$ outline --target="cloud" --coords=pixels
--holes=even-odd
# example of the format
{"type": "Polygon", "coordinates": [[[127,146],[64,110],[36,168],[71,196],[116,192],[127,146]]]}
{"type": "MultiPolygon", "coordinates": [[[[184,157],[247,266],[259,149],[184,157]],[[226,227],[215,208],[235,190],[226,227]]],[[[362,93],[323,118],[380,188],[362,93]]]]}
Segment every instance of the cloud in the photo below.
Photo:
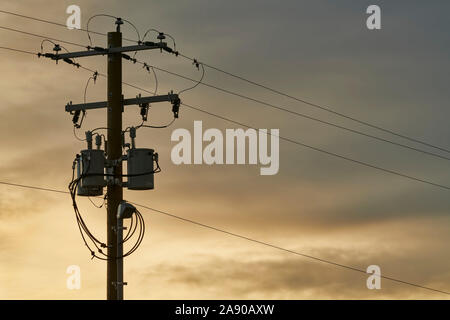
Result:
{"type": "MultiPolygon", "coordinates": [[[[117,14],[134,22],[143,33],[148,26],[163,30],[175,37],[180,52],[277,89],[389,129],[446,147],[449,135],[447,78],[449,73],[447,32],[447,2],[429,5],[418,1],[405,3],[383,3],[383,29],[376,34],[365,29],[365,1],[357,4],[351,1],[302,3],[286,0],[282,6],[272,1],[229,2],[213,1],[170,2],[141,0],[129,5],[119,1],[81,2],[83,27],[89,17],[97,13],[117,14]]],[[[450,203],[446,191],[361,166],[285,142],[280,142],[280,173],[271,177],[260,177],[258,166],[174,166],[170,159],[170,132],[177,127],[192,128],[193,120],[204,120],[204,127],[224,129],[236,126],[182,107],[179,119],[167,130],[138,131],[138,147],[149,147],[158,150],[163,172],[155,176],[156,189],[150,192],[125,192],[126,198],[221,228],[361,267],[376,261],[383,261],[383,270],[392,275],[441,288],[449,279],[446,249],[450,203]]],[[[130,269],[137,271],[134,297],[154,297],[154,293],[143,284],[157,285],[160,297],[184,296],[242,298],[385,298],[430,297],[417,289],[386,283],[386,290],[370,293],[364,286],[366,276],[283,256],[256,255],[253,247],[216,237],[210,230],[200,231],[155,215],[152,219],[152,235],[146,243],[152,250],[141,250],[130,262],[130,269]],[[171,260],[173,255],[185,260],[184,264],[171,260]],[[196,247],[205,255],[195,256],[196,247]]],[[[70,178],[73,156],[86,146],[73,138],[71,118],[63,109],[67,101],[82,102],[84,89],[89,73],[64,64],[1,50],[2,62],[0,121],[1,151],[0,180],[61,189],[65,189],[70,178]]],[[[0,186],[1,249],[4,257],[1,264],[3,277],[13,279],[37,277],[40,273],[27,265],[46,270],[37,283],[58,270],[48,264],[56,262],[60,266],[72,259],[87,259],[76,230],[68,197],[0,186]],[[77,255],[52,250],[54,242],[51,236],[57,237],[77,255]],[[42,227],[42,216],[49,217],[45,221],[46,233],[34,232],[42,227]],[[35,243],[42,243],[38,252],[28,248],[35,243]],[[50,258],[48,263],[42,259],[43,253],[50,258]]],[[[260,128],[280,128],[280,134],[310,145],[389,169],[448,185],[449,176],[447,162],[343,132],[199,86],[182,97],[183,101],[260,128]]],[[[414,146],[412,142],[401,139],[312,108],[229,77],[207,68],[205,81],[303,113],[414,146]]],[[[83,44],[88,44],[86,33],[0,14],[2,24],[83,44]]],[[[21,3],[5,1],[5,9],[45,19],[65,22],[67,1],[46,1],[46,10],[42,10],[42,2],[28,0],[21,3]]],[[[188,61],[156,52],[138,53],[142,60],[196,78],[200,74],[188,61]]],[[[124,81],[152,90],[156,83],[142,68],[124,62],[124,81]]],[[[1,30],[4,45],[38,52],[42,40],[1,30]]],[[[160,94],[187,87],[186,82],[158,72],[160,94]]],[[[155,105],[151,109],[151,124],[164,123],[171,117],[169,104],[155,105]]],[[[103,290],[103,283],[95,279],[101,267],[86,265],[92,286],[82,294],[90,297],[103,290]]],[[[105,100],[106,80],[100,77],[98,83],[88,88],[87,101],[105,100]]],[[[105,125],[105,112],[90,111],[79,136],[86,129],[105,125]]],[[[33,296],[32,289],[9,280],[4,297],[14,290],[14,296],[33,296]]],[[[105,57],[79,59],[83,66],[106,72],[105,57]]],[[[91,28],[104,33],[114,27],[112,19],[100,18],[92,22],[91,28]]],[[[138,108],[129,107],[124,114],[124,126],[139,123],[138,108]]],[[[104,231],[104,215],[91,214],[87,207],[85,213],[104,231]]],[[[42,297],[68,296],[54,284],[42,297]]],[[[134,97],[140,91],[124,86],[124,97],[134,97]]],[[[123,25],[124,37],[136,38],[133,29],[123,25]]],[[[93,35],[94,44],[104,46],[107,38],[93,35]]]]}
{"type": "MultiPolygon", "coordinates": [[[[191,256],[187,264],[169,265],[165,263],[149,267],[150,272],[145,272],[139,277],[144,283],[155,277],[162,277],[166,285],[179,291],[173,295],[181,299],[191,296],[204,299],[312,299],[373,299],[447,298],[444,295],[382,279],[382,290],[367,290],[366,283],[368,274],[342,269],[315,261],[310,261],[301,257],[292,257],[281,255],[259,258],[250,252],[236,256],[225,258],[213,255],[203,256],[191,256]]],[[[398,258],[394,250],[383,251],[372,254],[362,254],[358,255],[357,251],[350,252],[343,249],[323,248],[312,253],[350,266],[357,266],[363,270],[376,261],[382,261],[382,275],[393,276],[387,273],[398,267],[393,273],[403,280],[412,279],[422,285],[436,286],[443,290],[447,289],[438,283],[444,283],[450,278],[450,274],[443,268],[436,274],[428,274],[430,261],[425,265],[422,260],[415,258],[408,258],[406,264],[415,266],[401,273],[402,268],[395,262],[398,258]]],[[[449,264],[448,258],[444,263],[434,252],[433,260],[438,260],[442,263],[449,264]]]]}

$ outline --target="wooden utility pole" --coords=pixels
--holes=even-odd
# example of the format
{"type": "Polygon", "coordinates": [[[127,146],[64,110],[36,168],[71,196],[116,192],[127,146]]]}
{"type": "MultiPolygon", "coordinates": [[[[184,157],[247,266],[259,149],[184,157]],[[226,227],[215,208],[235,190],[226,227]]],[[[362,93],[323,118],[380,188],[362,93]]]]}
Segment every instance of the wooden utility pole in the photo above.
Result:
{"type": "MultiPolygon", "coordinates": [[[[123,299],[123,253],[122,238],[122,230],[123,224],[118,222],[123,220],[117,218],[117,209],[120,203],[123,199],[122,180],[122,164],[120,160],[122,156],[122,115],[123,109],[122,86],[122,58],[121,53],[113,53],[108,55],[107,70],[107,138],[108,143],[107,154],[107,160],[117,164],[113,167],[115,179],[114,183],[107,185],[107,244],[108,248],[107,273],[107,300],[119,300],[123,299]]],[[[108,48],[122,47],[122,35],[120,31],[120,26],[118,23],[117,32],[108,32],[108,48]]]]}
{"type": "Polygon", "coordinates": [[[123,182],[122,163],[123,158],[122,121],[122,114],[125,106],[132,105],[146,105],[159,102],[172,102],[172,111],[177,118],[180,101],[177,94],[157,95],[146,97],[140,95],[135,98],[124,99],[122,95],[122,58],[133,59],[124,53],[153,49],[158,49],[173,53],[172,49],[167,47],[167,43],[163,42],[164,36],[157,37],[160,41],[156,43],[149,41],[135,45],[122,47],[122,35],[120,31],[121,19],[117,18],[116,23],[117,27],[115,32],[108,32],[108,48],[90,47],[86,51],[62,53],[46,54],[54,60],[63,60],[72,64],[76,64],[70,59],[102,55],[107,57],[107,101],[94,102],[78,104],[67,103],[65,110],[73,114],[88,110],[107,108],[107,146],[106,150],[107,162],[106,166],[107,176],[112,178],[107,179],[107,244],[107,300],[123,300],[123,287],[126,283],[123,279],[123,219],[118,217],[118,208],[123,199],[123,188],[127,184],[123,182]]]}

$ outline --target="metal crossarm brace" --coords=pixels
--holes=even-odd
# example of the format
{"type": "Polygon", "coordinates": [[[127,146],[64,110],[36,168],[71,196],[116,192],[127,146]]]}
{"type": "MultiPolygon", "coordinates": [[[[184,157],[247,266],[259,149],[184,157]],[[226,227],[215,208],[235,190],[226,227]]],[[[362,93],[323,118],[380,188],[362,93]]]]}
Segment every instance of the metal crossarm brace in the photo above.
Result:
{"type": "Polygon", "coordinates": [[[51,58],[54,60],[70,59],[75,58],[91,56],[100,55],[104,55],[117,53],[128,52],[132,52],[151,49],[162,49],[167,48],[167,43],[163,42],[158,43],[154,43],[154,45],[148,45],[144,44],[128,46],[121,47],[107,48],[104,50],[90,50],[86,51],[74,52],[60,54],[56,54],[51,58]]]}
{"type": "MultiPolygon", "coordinates": [[[[145,103],[150,103],[163,102],[167,101],[172,103],[179,99],[177,94],[170,93],[166,95],[162,95],[143,97],[139,97],[127,99],[123,99],[123,105],[137,105],[145,103]]],[[[107,101],[103,101],[99,102],[94,102],[83,104],[73,104],[70,102],[65,106],[65,111],[70,112],[78,111],[83,110],[95,109],[106,108],[107,106],[107,101]]]]}

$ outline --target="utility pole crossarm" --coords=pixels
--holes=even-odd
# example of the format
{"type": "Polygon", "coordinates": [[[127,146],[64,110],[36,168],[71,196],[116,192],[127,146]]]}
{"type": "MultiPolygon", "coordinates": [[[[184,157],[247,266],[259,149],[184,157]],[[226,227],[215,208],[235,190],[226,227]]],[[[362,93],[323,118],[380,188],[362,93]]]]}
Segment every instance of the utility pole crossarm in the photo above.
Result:
{"type": "MultiPolygon", "coordinates": [[[[76,66],[81,67],[73,58],[100,56],[107,58],[107,100],[87,103],[73,104],[71,100],[65,107],[65,111],[70,113],[73,117],[74,130],[81,127],[87,110],[94,109],[106,109],[107,124],[106,125],[107,132],[104,136],[97,133],[95,141],[97,149],[92,149],[92,138],[94,130],[86,132],[87,149],[81,150],[81,155],[77,155],[73,168],[77,168],[77,179],[72,178],[71,187],[71,194],[74,208],[77,218],[81,218],[75,200],[76,195],[83,196],[103,195],[105,185],[107,190],[104,199],[107,213],[106,220],[106,243],[101,243],[101,249],[96,243],[100,243],[89,231],[82,221],[78,220],[81,234],[85,244],[90,250],[92,256],[106,261],[107,265],[106,284],[107,300],[123,300],[123,291],[125,283],[123,277],[123,259],[137,249],[143,239],[145,228],[144,221],[140,213],[123,199],[123,177],[127,176],[126,186],[130,190],[147,190],[154,189],[154,173],[160,172],[158,161],[158,154],[152,149],[135,147],[136,127],[129,127],[131,143],[125,143],[122,119],[125,105],[135,105],[139,106],[142,119],[142,126],[147,119],[151,103],[167,102],[171,104],[174,120],[168,125],[154,128],[168,127],[178,116],[181,103],[179,96],[171,91],[165,95],[155,95],[143,97],[139,94],[133,98],[125,99],[122,93],[122,64],[124,59],[134,63],[138,62],[134,57],[125,53],[152,49],[156,49],[179,56],[178,52],[167,45],[165,35],[160,32],[157,38],[160,42],[145,41],[129,46],[122,46],[122,34],[119,27],[125,22],[120,18],[116,18],[116,31],[107,33],[107,47],[87,46],[85,51],[61,53],[62,47],[58,44],[54,44],[53,53],[39,53],[37,57],[49,58],[57,62],[61,60],[76,66]],[[127,229],[124,225],[124,219],[131,218],[133,214],[137,217],[136,225],[131,234],[124,237],[123,230],[127,229]],[[138,224],[140,229],[138,238],[134,246],[124,254],[124,244],[134,233],[138,224]],[[84,234],[88,236],[93,242],[100,255],[95,252],[86,242],[84,234]],[[99,181],[83,180],[92,175],[99,178],[99,181]],[[127,175],[123,175],[123,160],[127,163],[127,175]],[[125,214],[122,208],[128,204],[129,213],[125,214]],[[129,146],[126,156],[123,155],[125,146],[129,146]],[[115,177],[105,182],[104,176],[115,177]],[[104,140],[104,149],[102,149],[102,140],[104,140]],[[106,247],[106,252],[102,251],[106,247]]],[[[97,70],[93,75],[94,82],[98,74],[97,70]]],[[[144,64],[148,71],[150,66],[144,64]]]]}
{"type": "MultiPolygon", "coordinates": [[[[179,99],[177,94],[170,93],[166,95],[162,95],[143,97],[138,96],[137,98],[123,99],[123,105],[139,105],[145,103],[149,103],[166,102],[176,103],[179,99]]],[[[105,108],[109,105],[107,101],[102,101],[100,102],[93,102],[84,104],[72,104],[72,102],[68,103],[65,108],[65,112],[72,112],[84,110],[105,108]]]]}
{"type": "Polygon", "coordinates": [[[91,56],[113,54],[115,53],[132,52],[153,49],[161,49],[169,52],[173,52],[171,48],[167,47],[167,43],[163,42],[156,43],[150,42],[144,42],[143,44],[128,46],[121,47],[103,48],[91,48],[86,51],[72,52],[60,54],[52,54],[51,59],[56,60],[68,59],[84,57],[91,56]]]}

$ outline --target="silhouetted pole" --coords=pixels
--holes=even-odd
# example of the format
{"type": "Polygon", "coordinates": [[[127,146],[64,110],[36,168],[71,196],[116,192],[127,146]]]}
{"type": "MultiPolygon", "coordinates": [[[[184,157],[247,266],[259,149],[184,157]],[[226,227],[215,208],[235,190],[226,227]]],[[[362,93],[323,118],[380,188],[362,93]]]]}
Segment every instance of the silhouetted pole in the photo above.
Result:
{"type": "MultiPolygon", "coordinates": [[[[114,176],[119,177],[119,181],[115,180],[113,184],[109,183],[107,187],[107,234],[108,256],[110,257],[107,262],[107,300],[123,300],[123,248],[121,241],[122,232],[118,229],[122,227],[118,222],[117,215],[117,209],[119,204],[123,198],[123,193],[121,184],[122,180],[122,165],[121,162],[114,168],[114,176]]],[[[119,160],[122,156],[122,114],[123,110],[122,91],[122,60],[121,53],[108,54],[107,73],[107,125],[108,129],[107,136],[108,145],[107,150],[107,160],[119,160]]],[[[122,35],[120,31],[120,25],[117,25],[117,32],[108,32],[108,48],[118,47],[122,47],[122,35]]]]}
{"type": "Polygon", "coordinates": [[[139,97],[128,99],[123,99],[122,92],[122,58],[134,60],[123,52],[135,52],[144,50],[157,49],[173,53],[173,49],[167,47],[167,43],[162,41],[164,36],[157,37],[161,42],[155,43],[150,41],[129,46],[122,47],[122,35],[120,31],[120,25],[124,23],[121,18],[117,18],[116,23],[116,32],[108,32],[108,48],[89,48],[85,51],[51,54],[50,57],[56,61],[61,60],[73,64],[72,59],[76,58],[107,55],[107,101],[78,104],[67,103],[65,110],[74,116],[82,111],[94,109],[107,108],[107,140],[105,144],[107,159],[106,167],[107,175],[107,195],[106,199],[107,209],[107,296],[107,300],[123,300],[123,286],[127,284],[123,280],[123,219],[117,218],[117,209],[123,200],[122,161],[123,142],[122,129],[122,113],[125,105],[141,105],[166,101],[172,103],[172,110],[177,118],[180,101],[177,94],[170,93],[166,95],[155,95],[147,97],[139,97]]]}

